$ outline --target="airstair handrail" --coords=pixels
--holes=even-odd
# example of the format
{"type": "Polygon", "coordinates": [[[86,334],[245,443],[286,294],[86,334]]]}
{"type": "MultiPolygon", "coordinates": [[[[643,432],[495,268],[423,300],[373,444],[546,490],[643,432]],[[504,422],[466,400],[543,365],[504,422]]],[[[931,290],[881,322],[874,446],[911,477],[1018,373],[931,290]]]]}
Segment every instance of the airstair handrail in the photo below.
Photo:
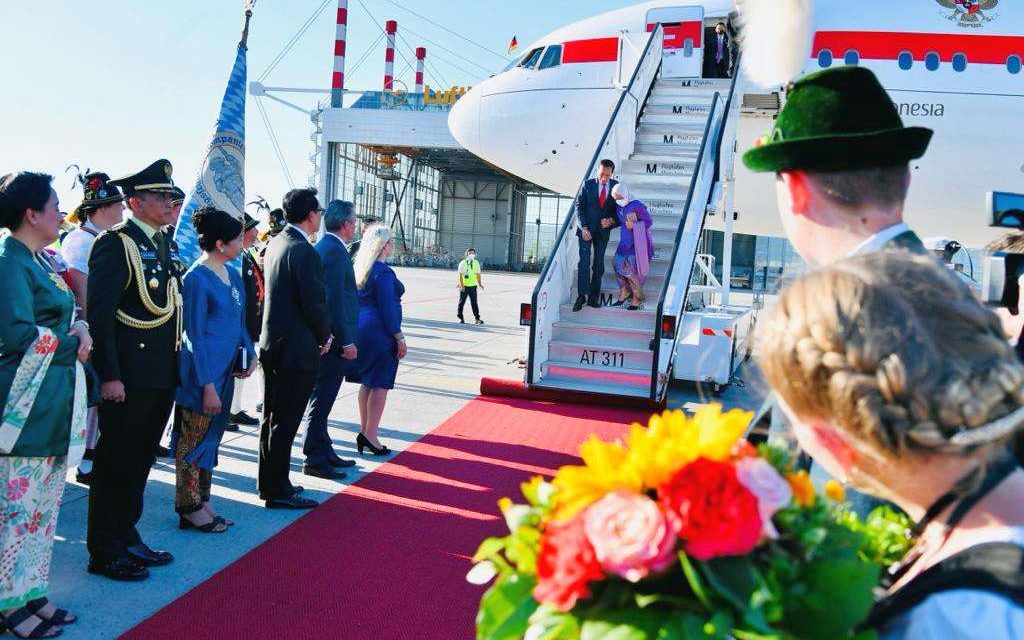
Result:
{"type": "MultiPolygon", "coordinates": [[[[673,274],[678,257],[679,249],[686,224],[692,214],[691,210],[700,172],[705,169],[704,160],[705,154],[708,147],[708,139],[717,114],[717,109],[720,99],[720,93],[716,92],[713,97],[698,154],[693,176],[690,181],[681,219],[674,240],[673,250],[668,263],[667,276],[659,293],[655,321],[655,327],[650,398],[657,401],[660,367],[660,349],[663,332],[663,326],[666,296],[673,279],[673,274]]],[[[686,275],[686,288],[688,291],[690,275],[689,271],[686,275]]],[[[685,301],[686,291],[681,298],[685,301]]],[[[677,323],[676,332],[681,328],[677,323]]]]}
{"type": "MultiPolygon", "coordinates": [[[[712,154],[705,160],[706,145],[716,114],[716,108],[721,95],[716,92],[712,102],[693,176],[689,186],[686,200],[674,243],[673,252],[668,265],[668,274],[660,292],[655,319],[650,398],[657,401],[660,369],[661,347],[666,312],[665,305],[685,227],[693,208],[693,200],[701,170],[706,169],[705,162],[713,162],[714,176],[708,186],[708,195],[704,198],[699,211],[703,218],[715,190],[714,186],[720,179],[720,162],[725,133],[732,110],[739,78],[742,73],[739,54],[733,64],[734,72],[729,91],[711,149],[712,154]]],[[[688,297],[692,276],[692,264],[691,269],[685,275],[685,285],[682,295],[679,299],[678,306],[668,310],[676,319],[674,342],[678,341],[682,328],[681,315],[688,297]]],[[[704,223],[702,218],[697,234],[703,233],[704,223]]],[[[722,274],[726,279],[729,274],[722,274]]]]}
{"type": "MultiPolygon", "coordinates": [[[[580,191],[590,177],[602,154],[610,135],[612,134],[621,109],[627,97],[631,96],[635,85],[656,43],[663,41],[663,26],[659,23],[651,33],[637,63],[628,85],[623,89],[611,114],[607,125],[596,147],[592,158],[580,182],[580,191]]],[[[554,260],[548,259],[544,265],[531,296],[532,313],[530,323],[526,382],[531,385],[534,381],[534,372],[538,366],[535,357],[538,317],[542,310],[538,305],[544,287],[549,279],[554,260]]],[[[575,224],[575,197],[571,209],[564,221],[552,249],[552,256],[557,254],[564,241],[567,234],[575,224]]],[[[657,76],[656,71],[651,78],[652,85],[657,76]]],[[[638,105],[638,112],[642,105],[638,105]]]]}

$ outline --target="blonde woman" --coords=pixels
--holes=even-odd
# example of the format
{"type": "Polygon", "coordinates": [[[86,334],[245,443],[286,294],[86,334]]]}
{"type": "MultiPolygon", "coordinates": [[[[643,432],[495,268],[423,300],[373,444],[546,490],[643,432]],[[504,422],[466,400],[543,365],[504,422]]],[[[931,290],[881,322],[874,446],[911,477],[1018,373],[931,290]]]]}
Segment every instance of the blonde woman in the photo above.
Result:
{"type": "Polygon", "coordinates": [[[869,622],[884,640],[966,638],[997,640],[1024,637],[1024,474],[1010,453],[1008,443],[1024,425],[1024,368],[1005,340],[997,317],[977,303],[953,275],[929,258],[894,251],[849,259],[803,277],[786,289],[760,328],[760,359],[765,375],[794,422],[799,443],[831,474],[879,497],[894,501],[917,521],[915,549],[882,581],[885,592],[869,622]]]}
{"type": "Polygon", "coordinates": [[[399,361],[407,354],[406,340],[401,330],[402,317],[401,298],[406,290],[394,272],[385,262],[393,253],[393,239],[389,228],[375,223],[364,230],[354,266],[360,306],[357,346],[358,356],[354,380],[362,383],[358,398],[360,414],[360,433],[357,438],[357,448],[360,454],[367,448],[373,456],[387,455],[391,451],[378,439],[378,429],[389,391],[393,389],[399,361]]]}

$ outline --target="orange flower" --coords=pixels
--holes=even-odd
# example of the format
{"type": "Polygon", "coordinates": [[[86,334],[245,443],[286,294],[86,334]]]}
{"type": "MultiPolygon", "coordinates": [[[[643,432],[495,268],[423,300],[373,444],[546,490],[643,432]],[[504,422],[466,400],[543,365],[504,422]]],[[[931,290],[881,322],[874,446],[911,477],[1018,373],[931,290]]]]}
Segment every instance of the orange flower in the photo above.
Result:
{"type": "Polygon", "coordinates": [[[846,499],[845,490],[842,484],[833,479],[826,482],[824,489],[825,495],[832,500],[836,502],[845,502],[846,499]]]}
{"type": "Polygon", "coordinates": [[[808,507],[812,505],[816,498],[816,491],[807,471],[802,470],[795,473],[789,474],[786,478],[792,489],[794,495],[794,499],[801,507],[808,507]]]}

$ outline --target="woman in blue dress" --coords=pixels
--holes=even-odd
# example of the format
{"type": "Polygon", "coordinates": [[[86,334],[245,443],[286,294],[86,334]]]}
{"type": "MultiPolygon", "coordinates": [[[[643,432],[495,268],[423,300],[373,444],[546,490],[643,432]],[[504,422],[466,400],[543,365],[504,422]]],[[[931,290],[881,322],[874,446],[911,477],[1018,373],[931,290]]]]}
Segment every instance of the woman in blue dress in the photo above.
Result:
{"type": "Polygon", "coordinates": [[[256,363],[254,348],[244,322],[244,288],[240,274],[227,264],[238,256],[243,247],[242,223],[227,213],[211,207],[204,207],[194,213],[192,219],[203,254],[183,278],[184,316],[184,331],[180,361],[180,385],[177,393],[173,445],[177,469],[175,509],[182,529],[194,528],[205,533],[222,533],[233,523],[219,516],[210,503],[212,470],[216,465],[218,448],[227,424],[235,377],[249,377],[256,363]]]}
{"type": "Polygon", "coordinates": [[[407,350],[405,338],[401,330],[402,317],[401,298],[406,290],[394,272],[384,261],[393,253],[393,240],[389,228],[381,225],[371,225],[364,230],[354,266],[360,306],[357,346],[358,352],[356,380],[362,384],[359,394],[360,432],[357,438],[357,448],[361,455],[366,448],[375,456],[387,455],[391,451],[378,439],[378,428],[386,403],[388,393],[394,386],[399,360],[405,357],[407,350]]]}

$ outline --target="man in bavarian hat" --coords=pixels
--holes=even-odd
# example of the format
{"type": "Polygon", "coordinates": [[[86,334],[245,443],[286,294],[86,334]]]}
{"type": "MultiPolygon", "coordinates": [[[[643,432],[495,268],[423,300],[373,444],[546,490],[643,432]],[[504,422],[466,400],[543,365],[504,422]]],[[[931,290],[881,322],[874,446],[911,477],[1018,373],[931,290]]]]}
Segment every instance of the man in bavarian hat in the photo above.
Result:
{"type": "Polygon", "coordinates": [[[780,219],[791,243],[800,255],[815,266],[825,265],[848,256],[895,248],[926,254],[926,250],[920,239],[903,221],[904,205],[910,183],[909,162],[924,155],[933,132],[923,127],[905,127],[893,102],[870,69],[847,65],[807,75],[790,86],[786,103],[770,133],[742,157],[747,167],[756,172],[776,172],[780,219]]]}
{"type": "Polygon", "coordinates": [[[89,572],[120,580],[142,580],[149,576],[148,567],[163,565],[174,560],[170,553],[149,549],[135,528],[142,514],[144,490],[161,435],[169,417],[178,380],[178,356],[181,334],[181,279],[184,268],[179,259],[177,246],[162,229],[173,222],[172,200],[175,194],[170,161],[159,160],[140,172],[109,183],[122,189],[131,215],[126,221],[111,228],[97,237],[89,258],[88,319],[96,338],[92,360],[101,379],[100,432],[90,493],[87,542],[90,555],[89,572]]]}

